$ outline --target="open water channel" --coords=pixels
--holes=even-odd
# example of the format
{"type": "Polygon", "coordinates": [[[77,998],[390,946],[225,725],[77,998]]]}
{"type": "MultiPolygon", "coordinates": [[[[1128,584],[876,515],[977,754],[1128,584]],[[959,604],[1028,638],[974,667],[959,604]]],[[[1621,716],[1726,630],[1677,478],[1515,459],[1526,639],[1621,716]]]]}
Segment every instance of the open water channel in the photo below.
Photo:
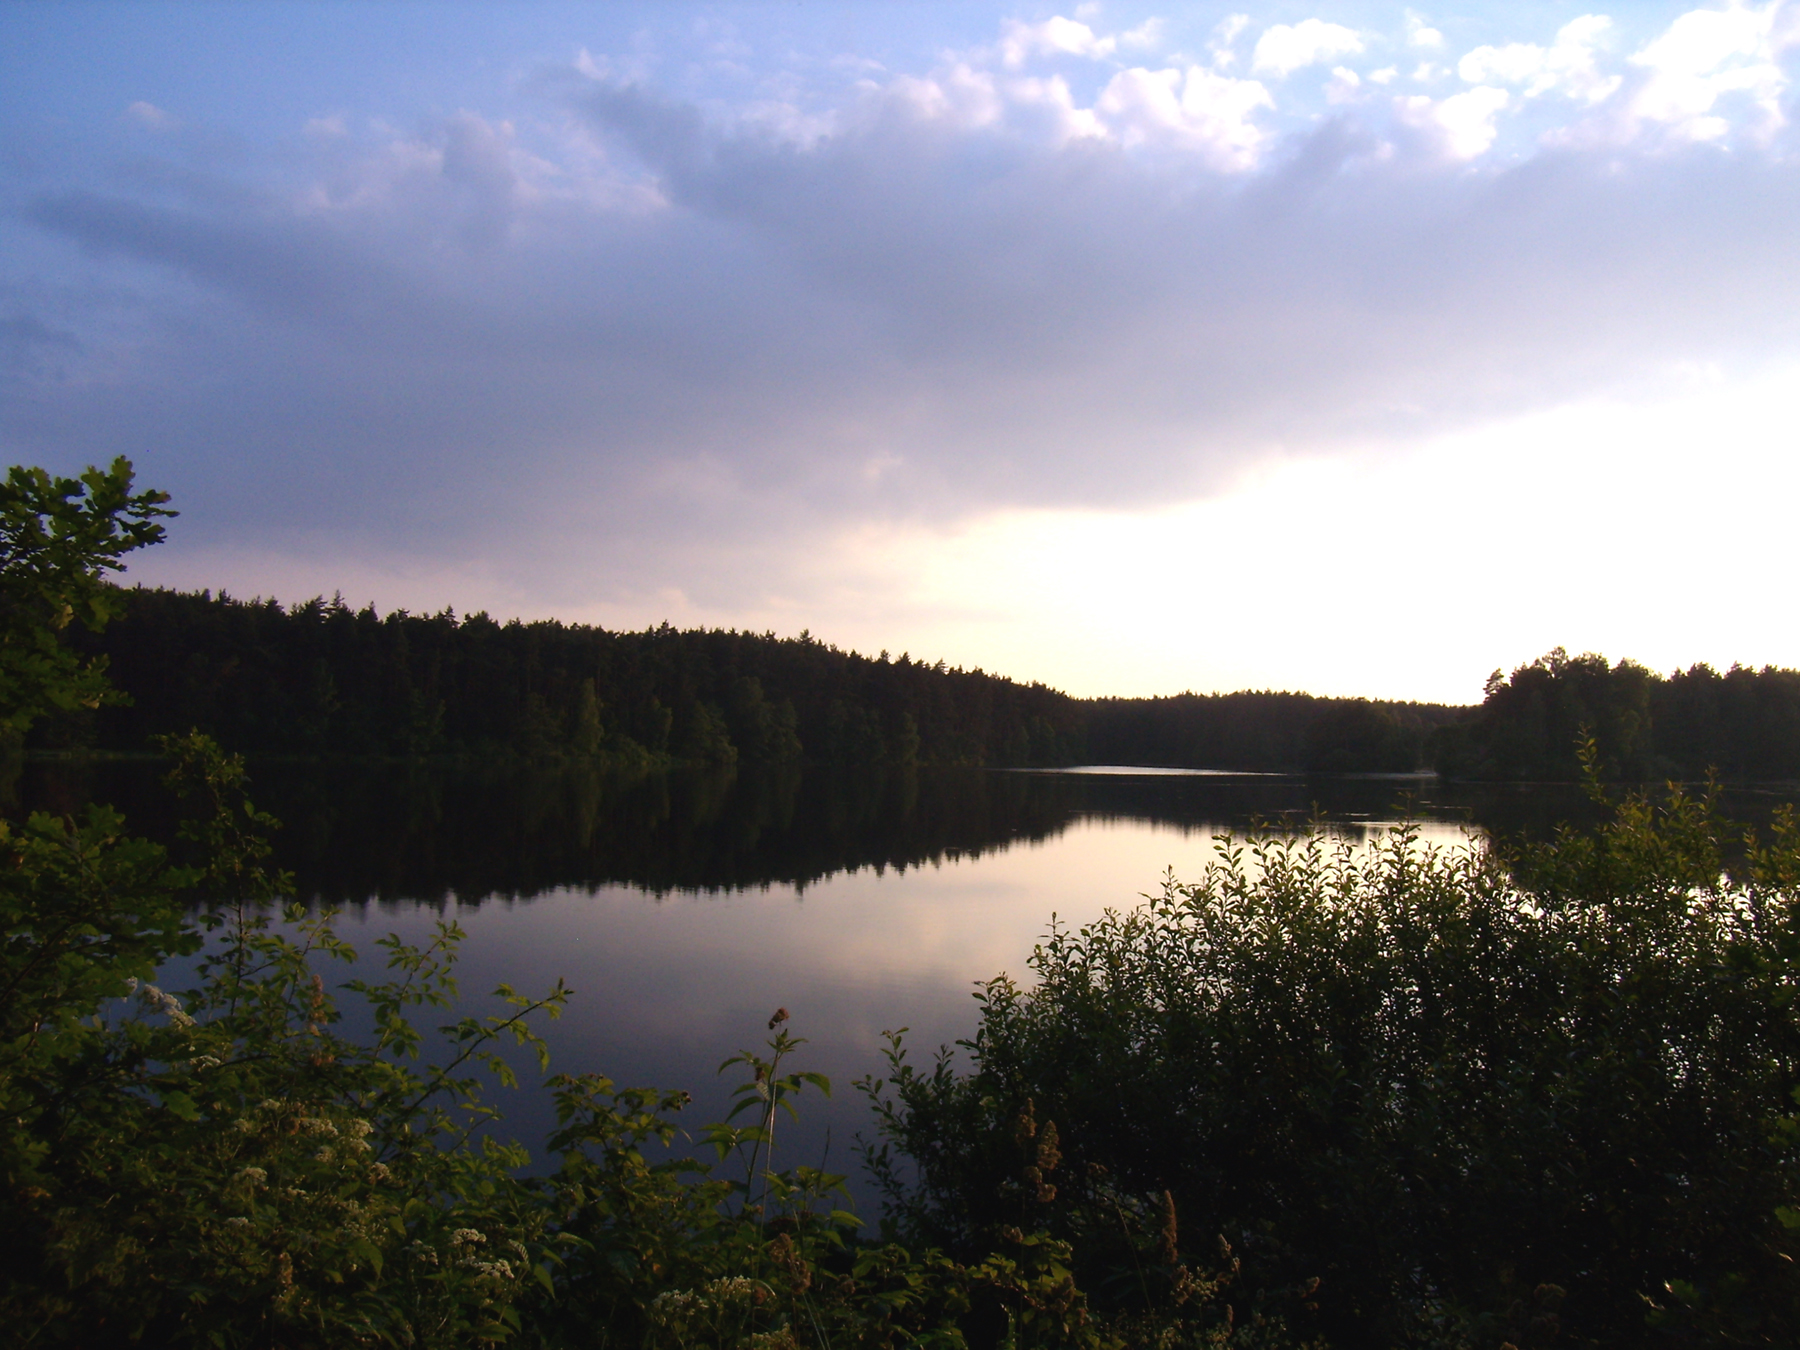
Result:
{"type": "MultiPolygon", "coordinates": [[[[796,1065],[830,1075],[836,1095],[810,1104],[798,1129],[785,1126],[778,1164],[819,1161],[854,1175],[853,1136],[868,1129],[867,1109],[851,1081],[878,1068],[884,1030],[906,1027],[916,1060],[974,1031],[976,986],[1002,972],[1028,983],[1030,953],[1051,922],[1079,925],[1156,889],[1165,873],[1196,878],[1224,833],[1317,822],[1359,843],[1410,815],[1427,843],[1456,845],[1488,832],[1538,833],[1593,812],[1577,791],[1552,787],[1448,787],[1432,777],[1318,778],[1105,768],[1065,771],[936,770],[851,774],[816,771],[616,777],[581,766],[464,768],[271,764],[252,766],[255,804],[281,818],[277,862],[294,871],[302,900],[340,909],[339,930],[363,953],[386,932],[421,942],[439,920],[453,920],[468,933],[459,970],[464,1003],[475,1010],[501,981],[530,992],[564,978],[576,994],[564,1019],[544,1025],[556,1070],[602,1072],[620,1084],[688,1089],[694,1127],[721,1115],[731,1084],[715,1071],[736,1050],[759,1043],[777,1006],[808,1044],[796,1065]]],[[[10,803],[68,810],[88,799],[110,800],[151,836],[168,834],[174,821],[152,763],[29,764],[10,803]]],[[[535,1148],[551,1124],[544,1093],[500,1093],[511,1134],[535,1148]]],[[[1745,793],[1733,805],[1756,816],[1776,795],[1745,793]]]]}

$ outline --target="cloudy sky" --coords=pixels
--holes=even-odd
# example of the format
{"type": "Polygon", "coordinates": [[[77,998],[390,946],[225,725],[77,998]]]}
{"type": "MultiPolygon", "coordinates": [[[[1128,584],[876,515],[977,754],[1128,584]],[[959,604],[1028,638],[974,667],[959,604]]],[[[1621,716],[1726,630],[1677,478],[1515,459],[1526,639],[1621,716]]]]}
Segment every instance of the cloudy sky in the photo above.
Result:
{"type": "Polygon", "coordinates": [[[1800,664],[1795,513],[1800,500],[1800,133],[1793,127],[1800,5],[1373,4],[999,6],[919,3],[409,5],[0,4],[0,441],[10,461],[69,468],[124,452],[184,513],[135,579],[296,600],[340,590],[350,602],[603,622],[751,627],[996,670],[1089,694],[1267,687],[1469,701],[1487,675],[1559,645],[1650,663],[1800,664]]]}

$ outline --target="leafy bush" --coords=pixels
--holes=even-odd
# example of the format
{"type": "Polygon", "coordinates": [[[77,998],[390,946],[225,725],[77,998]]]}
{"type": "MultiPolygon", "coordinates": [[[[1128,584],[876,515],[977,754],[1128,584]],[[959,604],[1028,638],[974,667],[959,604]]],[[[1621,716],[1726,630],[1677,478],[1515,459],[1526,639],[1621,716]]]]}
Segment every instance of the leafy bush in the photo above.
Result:
{"type": "Polygon", "coordinates": [[[905,1238],[975,1251],[1003,1224],[1029,1222],[1073,1243],[1080,1280],[1108,1308],[1134,1279],[1125,1232],[1164,1197],[1190,1230],[1227,1233],[1241,1255],[1245,1285],[1266,1299],[1298,1293],[1318,1308],[1311,1325],[1337,1346],[1546,1344],[1560,1329],[1573,1344],[1793,1343],[1800,1333],[1794,1206],[1800,1169],[1791,1111],[1800,1065],[1795,996],[1800,950],[1800,831],[1791,812],[1724,864],[1736,836],[1705,801],[1676,795],[1659,805],[1631,798],[1599,832],[1520,849],[1425,849],[1407,826],[1365,851],[1312,834],[1225,839],[1203,876],[1077,931],[1055,928],[1034,954],[1035,987],[1000,979],[987,985],[966,1073],[945,1054],[921,1070],[895,1037],[886,1080],[871,1082],[886,1140],[871,1156],[905,1238]],[[1056,1121],[1059,1181],[1038,1187],[1019,1170],[1033,1116],[1056,1121]]]}

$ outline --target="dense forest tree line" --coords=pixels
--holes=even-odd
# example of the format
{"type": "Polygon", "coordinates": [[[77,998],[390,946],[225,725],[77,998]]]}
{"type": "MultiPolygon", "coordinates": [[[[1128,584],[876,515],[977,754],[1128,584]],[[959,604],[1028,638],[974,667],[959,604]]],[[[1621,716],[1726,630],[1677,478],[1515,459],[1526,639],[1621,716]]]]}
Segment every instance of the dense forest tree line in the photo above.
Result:
{"type": "Polygon", "coordinates": [[[1460,710],[1442,705],[1325,698],[1300,693],[1247,691],[1206,695],[1188,693],[1164,698],[1092,700],[1086,704],[1088,741],[1103,762],[1142,765],[1297,770],[1324,772],[1409,772],[1423,767],[1431,734],[1450,723],[1460,710]]]}
{"type": "Polygon", "coordinates": [[[321,599],[285,607],[276,602],[136,587],[118,593],[120,615],[100,634],[75,634],[86,655],[105,656],[108,675],[132,702],[68,715],[38,732],[38,744],[136,751],[153,735],[197,728],[249,753],[424,756],[444,754],[603,755],[649,762],[663,757],[701,763],[784,763],[1036,765],[1112,762],[1251,770],[1406,771],[1424,764],[1430,732],[1452,719],[1456,709],[1269,692],[1082,701],[1040,684],[1023,684],[984,672],[843,651],[810,637],[661,628],[629,633],[552,621],[499,623],[485,615],[381,613],[321,599]]]}
{"type": "Polygon", "coordinates": [[[1723,674],[1702,663],[1664,677],[1628,659],[1612,664],[1596,653],[1571,656],[1559,648],[1504,677],[1496,670],[1488,680],[1483,703],[1435,735],[1432,759],[1440,772],[1453,777],[1496,780],[1568,780],[1581,776],[1577,745],[1591,738],[1602,774],[1623,780],[1696,779],[1712,771],[1731,779],[1779,779],[1800,776],[1800,671],[1768,667],[1758,670],[1735,665],[1723,674]]]}
{"type": "Polygon", "coordinates": [[[89,647],[107,658],[109,676],[133,700],[59,732],[105,749],[135,749],[155,733],[197,727],[251,753],[411,755],[498,753],[664,757],[720,765],[810,760],[857,763],[1062,763],[1081,757],[1079,709],[1059,692],[972,671],[841,651],[807,635],[787,640],[754,633],[657,628],[632,634],[552,621],[498,623],[484,614],[383,614],[322,599],[296,605],[142,588],[123,592],[120,617],[89,647]]]}

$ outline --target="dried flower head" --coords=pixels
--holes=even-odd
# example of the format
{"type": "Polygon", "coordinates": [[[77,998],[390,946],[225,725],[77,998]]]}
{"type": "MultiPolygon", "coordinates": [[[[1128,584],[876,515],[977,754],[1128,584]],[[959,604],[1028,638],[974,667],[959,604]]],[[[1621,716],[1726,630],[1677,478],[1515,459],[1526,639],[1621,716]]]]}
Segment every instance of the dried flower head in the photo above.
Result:
{"type": "Polygon", "coordinates": [[[1161,1232],[1162,1246],[1161,1257],[1164,1265],[1173,1266],[1179,1264],[1177,1215],[1175,1203],[1171,1191],[1165,1190],[1163,1194],[1164,1208],[1163,1223],[1161,1232]]]}

